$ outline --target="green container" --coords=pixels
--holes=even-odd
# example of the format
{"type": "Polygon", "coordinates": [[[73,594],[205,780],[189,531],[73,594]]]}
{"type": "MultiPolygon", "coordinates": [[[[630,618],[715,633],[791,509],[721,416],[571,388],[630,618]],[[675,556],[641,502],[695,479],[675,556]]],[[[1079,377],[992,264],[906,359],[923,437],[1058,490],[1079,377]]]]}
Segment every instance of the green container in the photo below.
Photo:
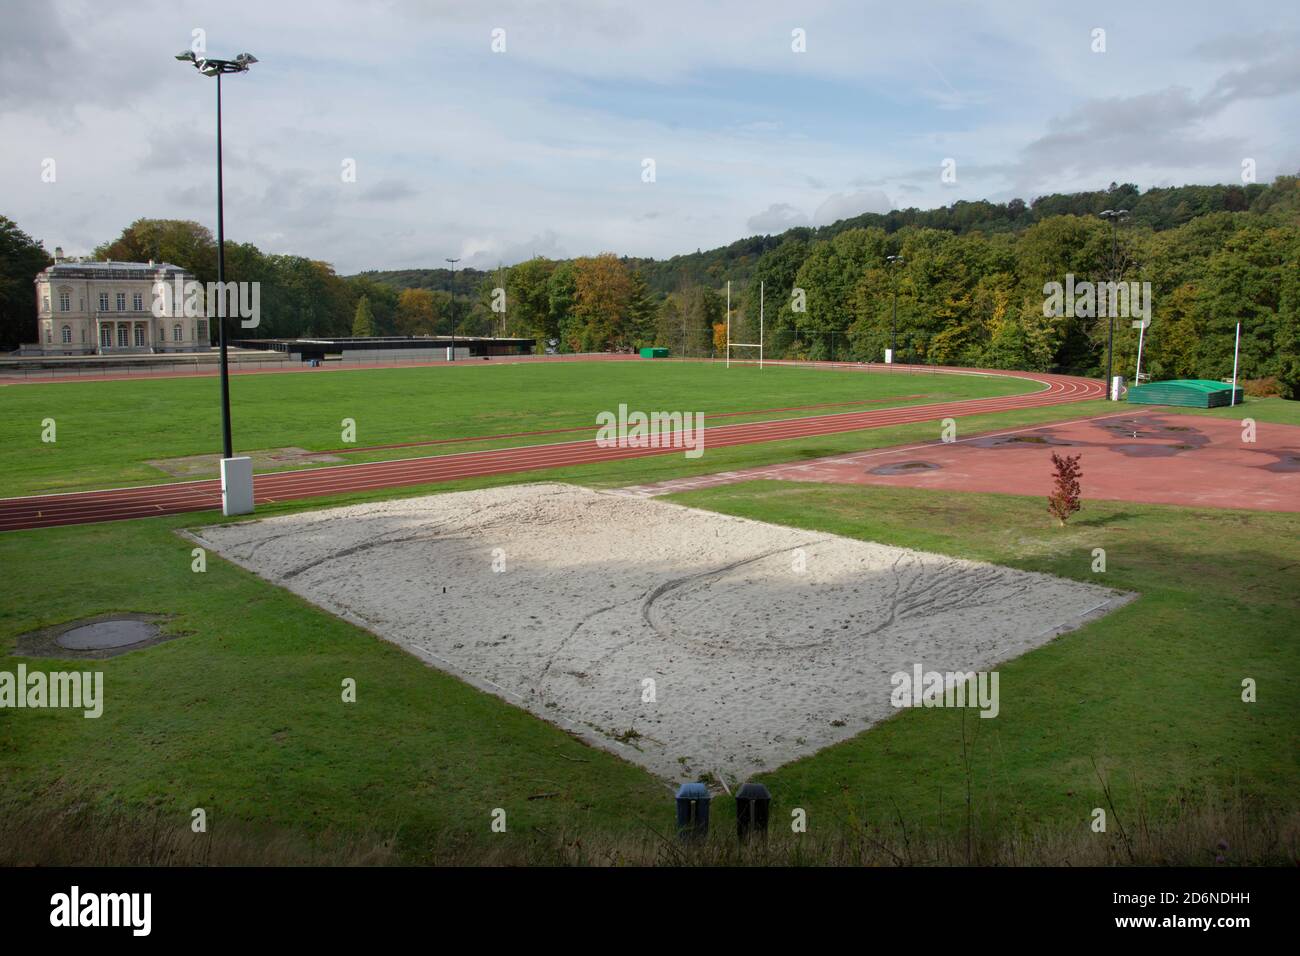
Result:
{"type": "Polygon", "coordinates": [[[669,349],[665,347],[644,347],[640,349],[640,356],[644,358],[666,358],[669,354],[669,349]]]}
{"type": "Polygon", "coordinates": [[[1243,390],[1239,387],[1235,389],[1235,401],[1233,396],[1234,390],[1230,384],[1209,380],[1171,380],[1130,387],[1127,393],[1127,402],[1134,404],[1145,404],[1205,408],[1223,407],[1243,403],[1243,390]]]}

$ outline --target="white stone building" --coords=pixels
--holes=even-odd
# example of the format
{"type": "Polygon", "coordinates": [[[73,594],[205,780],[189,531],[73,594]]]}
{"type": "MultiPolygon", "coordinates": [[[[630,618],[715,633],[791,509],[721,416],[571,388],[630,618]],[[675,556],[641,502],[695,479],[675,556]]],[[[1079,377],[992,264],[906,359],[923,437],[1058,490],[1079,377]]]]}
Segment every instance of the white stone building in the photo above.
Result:
{"type": "Polygon", "coordinates": [[[135,263],[62,258],[61,250],[56,250],[55,263],[35,277],[38,318],[38,350],[45,355],[114,355],[204,351],[210,348],[210,321],[204,317],[188,317],[183,314],[183,303],[170,296],[160,303],[159,314],[155,314],[155,289],[158,283],[191,282],[195,276],[180,267],[166,263],[135,263]]]}

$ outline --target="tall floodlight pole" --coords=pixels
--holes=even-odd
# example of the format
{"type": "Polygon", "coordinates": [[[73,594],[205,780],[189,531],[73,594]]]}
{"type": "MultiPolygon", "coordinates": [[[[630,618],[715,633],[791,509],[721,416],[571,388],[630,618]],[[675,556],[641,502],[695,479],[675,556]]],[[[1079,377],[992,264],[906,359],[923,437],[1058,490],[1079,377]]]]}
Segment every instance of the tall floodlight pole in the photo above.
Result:
{"type": "Polygon", "coordinates": [[[450,286],[451,300],[450,304],[451,308],[451,348],[448,361],[455,361],[456,337],[455,323],[456,319],[455,296],[455,270],[456,264],[461,260],[458,258],[446,258],[445,261],[451,264],[451,282],[450,286]]]}
{"type": "MultiPolygon", "coordinates": [[[[890,268],[893,302],[891,324],[891,344],[888,362],[892,365],[896,352],[897,292],[897,280],[896,269],[890,268]]],[[[889,255],[886,260],[893,266],[900,266],[905,264],[903,257],[896,255],[889,255]]]]}
{"type": "MultiPolygon", "coordinates": [[[[239,466],[228,466],[227,462],[234,461],[230,414],[226,317],[222,306],[216,315],[219,337],[219,371],[222,421],[223,459],[222,465],[223,509],[226,514],[246,513],[252,510],[252,490],[251,461],[241,458],[239,466]]],[[[231,60],[200,57],[191,49],[175,55],[177,60],[191,63],[202,75],[216,77],[217,85],[217,277],[220,304],[229,301],[224,293],[224,210],[222,156],[221,79],[224,74],[247,72],[251,64],[258,62],[252,54],[242,53],[231,60]]]]}
{"type": "MultiPolygon", "coordinates": [[[[1112,230],[1111,279],[1112,284],[1118,282],[1118,266],[1117,227],[1120,220],[1128,216],[1128,210],[1112,210],[1101,211],[1100,217],[1110,221],[1112,230]]],[[[1115,323],[1113,303],[1108,298],[1107,307],[1109,326],[1106,386],[1108,395],[1112,398],[1117,398],[1113,389],[1113,352],[1115,323]]]]}

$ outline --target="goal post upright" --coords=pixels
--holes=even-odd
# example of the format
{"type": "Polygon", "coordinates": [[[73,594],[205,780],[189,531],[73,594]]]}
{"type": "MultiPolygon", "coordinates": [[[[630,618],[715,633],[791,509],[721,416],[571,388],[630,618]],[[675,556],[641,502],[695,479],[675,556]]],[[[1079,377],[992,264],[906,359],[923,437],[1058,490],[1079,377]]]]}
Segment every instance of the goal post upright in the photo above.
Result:
{"type": "Polygon", "coordinates": [[[731,298],[731,283],[728,279],[726,298],[727,304],[726,317],[726,368],[730,368],[730,351],[732,347],[753,348],[759,348],[759,369],[763,369],[764,325],[764,283],[760,281],[760,334],[758,343],[732,343],[730,336],[731,298]]]}

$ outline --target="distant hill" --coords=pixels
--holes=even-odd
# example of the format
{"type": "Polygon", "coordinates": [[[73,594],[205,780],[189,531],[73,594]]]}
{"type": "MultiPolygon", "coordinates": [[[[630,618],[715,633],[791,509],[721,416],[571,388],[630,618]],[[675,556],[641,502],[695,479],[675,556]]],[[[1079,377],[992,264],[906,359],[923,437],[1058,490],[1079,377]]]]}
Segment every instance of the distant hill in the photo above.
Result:
{"type": "MultiPolygon", "coordinates": [[[[365,277],[399,291],[410,288],[452,292],[453,274],[449,268],[432,268],[434,269],[369,270],[347,278],[365,277]]],[[[456,269],[454,276],[454,292],[458,295],[472,295],[495,270],[483,271],[471,268],[456,269]]]]}
{"type": "MultiPolygon", "coordinates": [[[[1041,221],[1059,215],[1092,215],[1109,208],[1129,209],[1132,223],[1158,231],[1176,228],[1197,217],[1217,212],[1269,211],[1281,202],[1294,206],[1294,191],[1280,198],[1269,184],[1188,186],[1141,190],[1134,184],[1112,184],[1108,189],[1076,193],[1044,195],[1029,203],[1017,198],[1005,203],[964,200],[933,209],[907,208],[883,214],[868,213],[821,227],[794,227],[780,234],[747,237],[718,248],[661,259],[622,257],[625,264],[643,274],[652,292],[671,293],[697,286],[718,287],[727,279],[746,281],[760,258],[790,238],[807,242],[830,238],[849,229],[874,227],[890,234],[909,226],[953,233],[1018,233],[1041,221]]],[[[398,290],[406,288],[448,289],[452,276],[447,268],[365,272],[361,274],[398,290]]],[[[456,272],[456,292],[468,295],[491,273],[467,268],[456,272]]]]}

